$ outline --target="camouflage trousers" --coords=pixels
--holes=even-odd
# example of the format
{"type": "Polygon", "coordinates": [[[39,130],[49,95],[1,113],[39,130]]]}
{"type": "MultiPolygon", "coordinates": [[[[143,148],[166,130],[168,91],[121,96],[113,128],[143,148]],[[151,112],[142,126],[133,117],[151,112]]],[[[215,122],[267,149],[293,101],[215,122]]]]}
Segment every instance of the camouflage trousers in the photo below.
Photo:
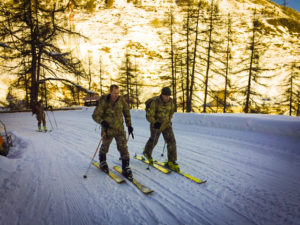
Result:
{"type": "Polygon", "coordinates": [[[122,159],[129,159],[130,155],[129,154],[127,145],[126,134],[124,130],[120,130],[119,132],[112,132],[115,134],[111,135],[105,135],[103,139],[103,142],[100,149],[99,156],[100,158],[100,154],[107,154],[109,150],[109,147],[113,139],[114,138],[115,138],[117,145],[117,149],[120,153],[122,159]]]}
{"type": "Polygon", "coordinates": [[[38,127],[40,127],[42,122],[44,127],[45,125],[46,127],[45,113],[41,114],[37,114],[36,119],[37,117],[38,123],[38,127]]]}
{"type": "Polygon", "coordinates": [[[168,160],[174,162],[177,160],[177,155],[176,142],[172,126],[168,126],[165,130],[161,131],[158,129],[154,129],[150,124],[150,129],[151,135],[144,149],[144,151],[146,154],[151,156],[152,154],[152,152],[158,141],[161,133],[162,133],[165,141],[167,145],[168,155],[168,160]]]}

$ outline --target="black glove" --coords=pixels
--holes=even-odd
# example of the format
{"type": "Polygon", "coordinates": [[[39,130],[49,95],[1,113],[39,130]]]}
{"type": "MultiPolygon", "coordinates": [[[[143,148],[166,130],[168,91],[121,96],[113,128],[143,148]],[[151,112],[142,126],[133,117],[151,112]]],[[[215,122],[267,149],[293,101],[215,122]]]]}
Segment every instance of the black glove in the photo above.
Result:
{"type": "Polygon", "coordinates": [[[154,128],[156,129],[160,129],[161,125],[161,123],[157,122],[154,123],[154,128]]]}
{"type": "Polygon", "coordinates": [[[134,129],[133,128],[132,126],[128,126],[128,133],[131,134],[132,134],[134,129]]]}
{"type": "Polygon", "coordinates": [[[101,124],[106,131],[108,130],[109,126],[108,122],[104,121],[102,121],[101,124]]]}
{"type": "Polygon", "coordinates": [[[133,130],[134,130],[132,126],[128,126],[128,134],[130,135],[131,134],[133,139],[134,139],[133,130]]]}

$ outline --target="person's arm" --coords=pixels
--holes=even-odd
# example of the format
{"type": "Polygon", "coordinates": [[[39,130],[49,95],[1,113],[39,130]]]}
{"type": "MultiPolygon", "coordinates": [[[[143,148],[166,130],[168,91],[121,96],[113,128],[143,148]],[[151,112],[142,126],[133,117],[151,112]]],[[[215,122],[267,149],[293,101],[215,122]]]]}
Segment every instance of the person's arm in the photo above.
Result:
{"type": "Polygon", "coordinates": [[[149,108],[148,109],[146,113],[146,119],[152,124],[154,124],[156,122],[155,120],[155,116],[156,110],[155,111],[156,104],[155,106],[156,102],[154,101],[152,101],[149,108]]]}
{"type": "Polygon", "coordinates": [[[175,103],[173,99],[171,101],[172,106],[171,107],[170,118],[169,116],[170,121],[170,123],[172,119],[175,112],[175,103]]]}
{"type": "Polygon", "coordinates": [[[122,112],[124,116],[126,125],[127,127],[132,126],[131,121],[131,116],[129,106],[126,101],[125,98],[122,98],[123,104],[123,110],[122,112]]]}
{"type": "Polygon", "coordinates": [[[98,123],[101,124],[103,120],[104,108],[105,101],[104,97],[101,97],[101,98],[98,105],[95,109],[92,116],[93,120],[98,123]]]}

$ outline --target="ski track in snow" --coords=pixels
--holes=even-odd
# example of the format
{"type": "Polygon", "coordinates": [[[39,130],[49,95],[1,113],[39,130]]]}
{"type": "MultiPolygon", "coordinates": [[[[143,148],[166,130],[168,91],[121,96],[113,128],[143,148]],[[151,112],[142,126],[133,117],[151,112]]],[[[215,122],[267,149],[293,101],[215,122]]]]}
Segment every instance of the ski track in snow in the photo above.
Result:
{"type": "MultiPolygon", "coordinates": [[[[14,144],[7,158],[0,157],[0,224],[16,225],[69,224],[184,224],[247,224],[283,224],[300,225],[300,153],[299,149],[300,140],[294,137],[267,134],[258,132],[209,127],[190,124],[173,124],[178,150],[178,161],[183,171],[208,182],[200,185],[175,173],[166,175],[153,168],[147,169],[147,164],[133,158],[135,153],[141,154],[149,136],[149,125],[140,112],[132,112],[135,139],[129,138],[128,145],[131,156],[131,167],[136,179],[155,191],[147,197],[129,182],[118,184],[94,166],[90,168],[87,180],[82,177],[86,170],[100,140],[100,127],[90,118],[94,108],[84,108],[83,110],[55,112],[58,128],[53,119],[53,114],[48,113],[52,121],[53,131],[46,133],[36,132],[36,119],[29,113],[0,114],[3,121],[11,132],[14,144]]],[[[111,169],[115,165],[121,166],[115,141],[112,141],[108,155],[108,163],[111,169]]],[[[164,144],[162,136],[153,152],[153,157],[161,161],[165,160],[167,153],[165,148],[164,157],[161,156],[164,144]]],[[[47,128],[52,129],[48,119],[47,128]]]]}

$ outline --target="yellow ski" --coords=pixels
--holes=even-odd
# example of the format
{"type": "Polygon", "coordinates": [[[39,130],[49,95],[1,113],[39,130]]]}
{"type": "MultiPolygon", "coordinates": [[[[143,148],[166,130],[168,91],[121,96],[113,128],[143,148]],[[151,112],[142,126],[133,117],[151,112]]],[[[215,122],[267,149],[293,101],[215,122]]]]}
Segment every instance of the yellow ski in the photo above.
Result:
{"type": "MultiPolygon", "coordinates": [[[[112,179],[118,183],[121,183],[125,181],[125,180],[113,173],[109,170],[108,174],[112,179]]],[[[102,171],[102,170],[98,162],[94,161],[93,164],[95,166],[98,168],[102,171]]]]}
{"type": "MultiPolygon", "coordinates": [[[[201,184],[206,182],[206,180],[202,180],[192,176],[186,173],[180,171],[176,171],[172,170],[173,171],[193,181],[197,183],[201,184]]],[[[155,160],[154,163],[154,165],[159,165],[163,167],[167,166],[165,164],[165,163],[158,161],[155,160]]]]}
{"type": "Polygon", "coordinates": [[[134,158],[139,160],[147,164],[148,164],[153,167],[162,172],[166,174],[170,174],[168,173],[172,172],[168,169],[164,167],[154,163],[154,164],[149,163],[149,161],[143,156],[141,156],[135,155],[134,158]]]}
{"type": "MultiPolygon", "coordinates": [[[[130,179],[127,178],[127,180],[129,180],[131,182],[140,190],[145,194],[149,194],[153,192],[154,191],[150,189],[144,185],[140,183],[135,179],[134,178],[130,179]]],[[[118,166],[114,166],[113,168],[118,172],[121,174],[122,174],[122,169],[118,166]]]]}

